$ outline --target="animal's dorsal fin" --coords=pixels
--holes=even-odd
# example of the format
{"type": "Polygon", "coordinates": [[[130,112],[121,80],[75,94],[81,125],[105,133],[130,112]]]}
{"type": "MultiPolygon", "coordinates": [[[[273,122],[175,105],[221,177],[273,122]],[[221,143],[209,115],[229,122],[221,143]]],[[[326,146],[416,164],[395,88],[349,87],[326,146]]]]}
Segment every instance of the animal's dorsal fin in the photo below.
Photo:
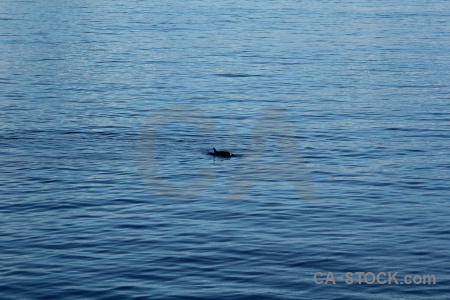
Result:
{"type": "Polygon", "coordinates": [[[217,153],[216,149],[213,147],[214,153],[217,153]]]}

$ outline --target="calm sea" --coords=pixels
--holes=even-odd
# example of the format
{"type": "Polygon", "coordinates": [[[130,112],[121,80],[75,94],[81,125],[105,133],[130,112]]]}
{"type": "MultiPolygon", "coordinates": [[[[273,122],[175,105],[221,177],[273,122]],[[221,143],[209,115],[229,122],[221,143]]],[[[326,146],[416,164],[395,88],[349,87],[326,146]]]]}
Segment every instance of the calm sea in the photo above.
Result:
{"type": "Polygon", "coordinates": [[[450,292],[450,4],[447,0],[340,1],[314,0],[147,1],[131,0],[20,1],[2,0],[0,10],[0,299],[448,299],[450,292]],[[228,160],[207,155],[212,147],[237,154],[228,160]],[[434,275],[435,285],[425,281],[434,275]]]}

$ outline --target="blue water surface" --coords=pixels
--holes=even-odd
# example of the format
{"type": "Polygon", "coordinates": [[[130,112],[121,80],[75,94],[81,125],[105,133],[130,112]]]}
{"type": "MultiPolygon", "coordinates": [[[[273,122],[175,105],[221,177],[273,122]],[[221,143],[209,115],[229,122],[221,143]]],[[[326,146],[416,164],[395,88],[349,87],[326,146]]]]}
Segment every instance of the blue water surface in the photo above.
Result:
{"type": "Polygon", "coordinates": [[[428,1],[311,0],[149,1],[129,0],[107,1],[2,1],[0,5],[0,299],[447,299],[450,292],[450,35],[450,2],[442,0],[428,1]],[[358,283],[356,272],[398,272],[398,284],[358,283]],[[435,275],[436,284],[406,284],[401,280],[406,275],[435,275]],[[206,155],[214,147],[231,151],[237,156],[225,160],[206,155]],[[337,277],[352,271],[354,283],[324,281],[330,271],[337,277]]]}

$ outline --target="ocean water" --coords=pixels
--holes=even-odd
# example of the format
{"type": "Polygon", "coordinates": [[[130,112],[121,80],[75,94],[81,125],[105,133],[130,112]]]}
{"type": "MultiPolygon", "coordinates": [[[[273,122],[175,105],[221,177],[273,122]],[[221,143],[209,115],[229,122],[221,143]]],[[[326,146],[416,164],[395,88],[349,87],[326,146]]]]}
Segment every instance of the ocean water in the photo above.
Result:
{"type": "Polygon", "coordinates": [[[447,299],[450,292],[450,34],[450,2],[442,0],[346,1],[309,0],[151,1],[125,0],[110,1],[1,1],[0,9],[0,299],[447,299]],[[408,284],[401,279],[406,275],[435,275],[436,284],[408,284]],[[231,150],[236,156],[226,160],[207,155],[212,148],[231,150]],[[398,272],[397,282],[370,282],[374,275],[398,272]],[[352,284],[336,277],[352,272],[352,284]],[[357,272],[364,272],[368,280],[359,283],[357,272]]]}

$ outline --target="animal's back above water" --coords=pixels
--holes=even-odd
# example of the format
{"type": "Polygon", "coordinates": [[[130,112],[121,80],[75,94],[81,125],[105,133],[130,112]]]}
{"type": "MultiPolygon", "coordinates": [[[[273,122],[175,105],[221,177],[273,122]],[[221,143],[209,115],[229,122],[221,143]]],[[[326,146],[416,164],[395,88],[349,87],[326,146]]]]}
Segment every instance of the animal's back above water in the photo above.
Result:
{"type": "Polygon", "coordinates": [[[233,154],[227,151],[217,151],[213,146],[213,152],[209,152],[208,155],[210,155],[220,157],[230,157],[234,156],[233,154]]]}

